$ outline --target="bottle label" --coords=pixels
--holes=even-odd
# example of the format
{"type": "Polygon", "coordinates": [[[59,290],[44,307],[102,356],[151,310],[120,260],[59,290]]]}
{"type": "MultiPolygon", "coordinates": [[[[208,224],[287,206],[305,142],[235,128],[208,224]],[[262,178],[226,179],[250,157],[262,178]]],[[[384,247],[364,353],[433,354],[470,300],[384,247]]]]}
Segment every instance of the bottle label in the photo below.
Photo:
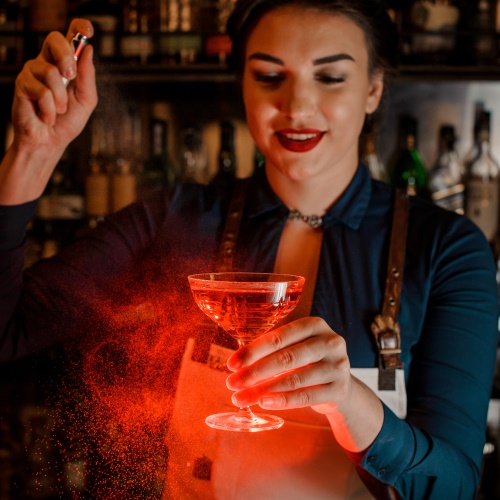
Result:
{"type": "Polygon", "coordinates": [[[67,195],[50,195],[42,196],[38,202],[36,214],[38,218],[47,220],[54,219],[66,219],[75,220],[82,219],[84,214],[84,201],[83,197],[77,194],[69,194],[67,195]]]}
{"type": "Polygon", "coordinates": [[[141,57],[141,62],[146,62],[146,60],[153,52],[153,42],[151,37],[147,35],[136,34],[125,36],[121,39],[121,47],[120,45],[121,55],[125,58],[141,57]]]}
{"type": "Polygon", "coordinates": [[[467,194],[465,215],[472,220],[483,232],[489,241],[493,240],[497,232],[499,216],[499,189],[497,180],[491,180],[485,183],[482,179],[472,178],[467,181],[466,190],[467,194]]]}
{"type": "Polygon", "coordinates": [[[85,198],[86,205],[85,207],[87,215],[94,216],[101,216],[109,214],[109,180],[107,174],[93,174],[86,177],[86,200],[85,198]]]}
{"type": "Polygon", "coordinates": [[[457,184],[440,190],[432,192],[432,198],[435,203],[439,206],[448,210],[453,211],[460,214],[464,214],[465,186],[462,184],[457,184]]]}
{"type": "Polygon", "coordinates": [[[112,210],[115,212],[123,208],[133,202],[137,199],[137,179],[135,175],[131,174],[122,174],[113,176],[112,191],[112,210]]]}

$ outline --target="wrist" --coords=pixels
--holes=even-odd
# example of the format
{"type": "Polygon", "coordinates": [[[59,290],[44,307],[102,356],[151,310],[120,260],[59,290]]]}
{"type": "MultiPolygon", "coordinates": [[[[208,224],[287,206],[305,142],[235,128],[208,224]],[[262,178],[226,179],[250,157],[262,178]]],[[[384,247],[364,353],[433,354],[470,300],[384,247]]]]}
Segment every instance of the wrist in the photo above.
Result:
{"type": "Polygon", "coordinates": [[[383,405],[375,393],[367,386],[355,377],[351,376],[350,392],[343,402],[337,405],[331,405],[331,411],[326,413],[336,439],[341,446],[348,451],[353,452],[361,452],[367,449],[373,442],[382,428],[384,417],[383,405]]]}
{"type": "Polygon", "coordinates": [[[40,197],[51,176],[55,166],[64,152],[64,149],[34,147],[27,143],[14,141],[7,151],[0,168],[0,205],[15,205],[34,200],[40,197]]]}

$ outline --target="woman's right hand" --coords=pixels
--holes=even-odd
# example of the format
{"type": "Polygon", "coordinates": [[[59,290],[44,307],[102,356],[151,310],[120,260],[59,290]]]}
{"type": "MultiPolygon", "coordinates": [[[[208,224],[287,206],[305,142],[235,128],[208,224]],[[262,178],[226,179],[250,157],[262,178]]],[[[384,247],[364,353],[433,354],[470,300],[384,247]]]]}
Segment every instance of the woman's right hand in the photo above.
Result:
{"type": "Polygon", "coordinates": [[[85,47],[78,62],[78,69],[73,57],[72,37],[78,32],[90,38],[93,34],[93,28],[90,22],[83,19],[75,19],[71,23],[66,37],[58,32],[53,32],[48,35],[38,56],[34,59],[27,62],[16,79],[12,115],[14,139],[0,167],[0,204],[10,205],[23,203],[38,198],[42,193],[55,167],[68,144],[81,133],[97,103],[97,92],[91,46],[85,47]],[[63,76],[71,81],[67,88],[63,82],[63,76]]]}

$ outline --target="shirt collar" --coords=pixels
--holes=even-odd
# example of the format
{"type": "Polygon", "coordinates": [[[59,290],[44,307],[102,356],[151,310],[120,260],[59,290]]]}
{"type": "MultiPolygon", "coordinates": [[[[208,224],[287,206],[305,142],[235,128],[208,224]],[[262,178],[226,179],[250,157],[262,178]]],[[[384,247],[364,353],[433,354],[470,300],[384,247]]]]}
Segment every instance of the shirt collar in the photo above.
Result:
{"type": "MultiPolygon", "coordinates": [[[[371,195],[371,181],[369,172],[363,165],[359,164],[354,176],[347,188],[340,198],[327,212],[323,218],[324,226],[337,223],[342,223],[354,230],[358,229],[367,211],[371,195]]],[[[264,167],[256,170],[249,188],[248,195],[248,216],[251,218],[273,211],[279,211],[284,214],[288,214],[288,209],[281,201],[272,189],[267,180],[264,167]]]]}

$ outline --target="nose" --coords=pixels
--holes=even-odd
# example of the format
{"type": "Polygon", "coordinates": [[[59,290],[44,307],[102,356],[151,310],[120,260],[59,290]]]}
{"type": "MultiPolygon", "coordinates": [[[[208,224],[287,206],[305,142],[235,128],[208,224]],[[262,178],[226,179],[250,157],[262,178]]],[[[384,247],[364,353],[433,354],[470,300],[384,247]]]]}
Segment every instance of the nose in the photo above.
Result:
{"type": "Polygon", "coordinates": [[[291,80],[284,86],[281,101],[281,112],[289,118],[296,119],[300,119],[307,118],[314,115],[317,109],[316,100],[316,96],[312,87],[299,80],[291,80]]]}

